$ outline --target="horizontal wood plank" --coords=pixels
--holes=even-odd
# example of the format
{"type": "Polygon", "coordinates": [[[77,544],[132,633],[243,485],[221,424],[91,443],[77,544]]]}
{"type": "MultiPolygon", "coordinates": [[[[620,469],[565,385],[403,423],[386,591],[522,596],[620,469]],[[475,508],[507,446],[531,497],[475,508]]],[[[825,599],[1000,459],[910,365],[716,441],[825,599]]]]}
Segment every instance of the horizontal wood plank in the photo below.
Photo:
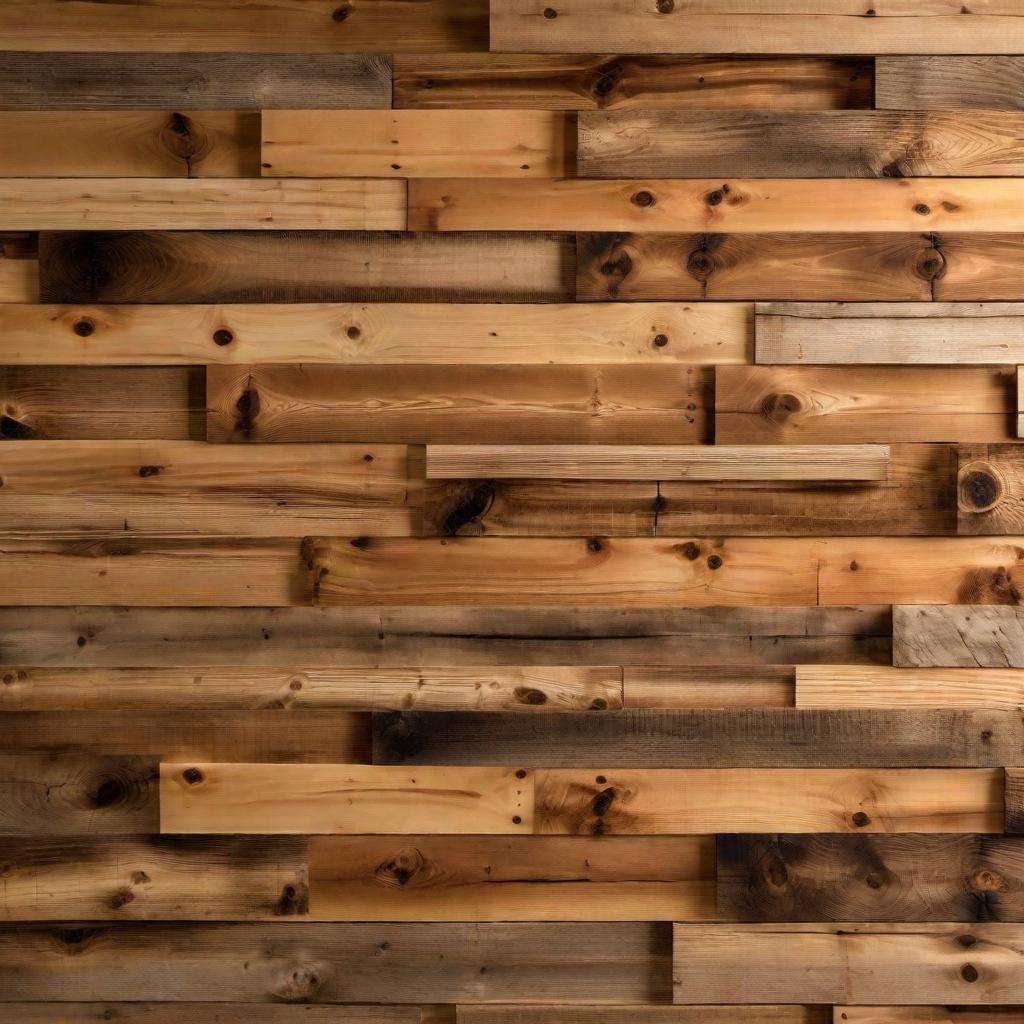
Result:
{"type": "MultiPolygon", "coordinates": [[[[192,1024],[247,1024],[257,1017],[264,1024],[421,1024],[420,1007],[360,1005],[315,1006],[307,1004],[268,1004],[199,1002],[179,1003],[135,1002],[128,1011],[146,1024],[178,1024],[184,1018],[192,1024]]],[[[124,1013],[125,1005],[111,1002],[2,1003],[6,1021],[10,1024],[105,1024],[124,1013]]],[[[803,1018],[780,1019],[777,1024],[806,1024],[803,1018]]],[[[772,1018],[766,1018],[763,1024],[776,1024],[772,1018]]],[[[761,1018],[756,1018],[752,1024],[761,1024],[761,1018]]],[[[823,1024],[816,1020],[807,1024],[823,1024]]]]}
{"type": "MultiPolygon", "coordinates": [[[[792,666],[756,666],[734,667],[718,665],[695,666],[647,665],[623,667],[623,707],[652,709],[790,707],[794,706],[795,674],[792,666]]],[[[11,686],[16,689],[18,684],[12,680],[11,686]]]]}
{"type": "MultiPolygon", "coordinates": [[[[802,1006],[702,1006],[697,1009],[685,1006],[647,1005],[639,1007],[539,1005],[511,1006],[475,1004],[457,1006],[457,1024],[560,1024],[632,1024],[641,1013],[644,1021],[650,1024],[830,1024],[831,1018],[826,1007],[802,1006]]],[[[28,1024],[38,1024],[34,1019],[28,1024]]],[[[990,1024],[982,1021],[977,1024],[990,1024]]]]}
{"type": "Polygon", "coordinates": [[[37,256],[37,237],[34,233],[20,232],[0,232],[0,303],[35,303],[39,301],[39,264],[37,256]]]}
{"type": "Polygon", "coordinates": [[[961,1024],[1009,1024],[1019,1013],[1019,1006],[960,1006],[956,1007],[930,1006],[864,1006],[836,1005],[834,1009],[833,1024],[845,1024],[848,1020],[852,1024],[922,1024],[953,1024],[955,1020],[961,1024]]]}
{"type": "Polygon", "coordinates": [[[893,664],[903,667],[1024,668],[1024,610],[1014,600],[999,604],[909,605],[897,604],[893,609],[893,664]]]}
{"type": "Polygon", "coordinates": [[[940,61],[925,56],[880,56],[876,62],[876,105],[883,109],[908,110],[1023,110],[1021,87],[1024,82],[1024,61],[1018,56],[987,56],[946,55],[940,61]]]}

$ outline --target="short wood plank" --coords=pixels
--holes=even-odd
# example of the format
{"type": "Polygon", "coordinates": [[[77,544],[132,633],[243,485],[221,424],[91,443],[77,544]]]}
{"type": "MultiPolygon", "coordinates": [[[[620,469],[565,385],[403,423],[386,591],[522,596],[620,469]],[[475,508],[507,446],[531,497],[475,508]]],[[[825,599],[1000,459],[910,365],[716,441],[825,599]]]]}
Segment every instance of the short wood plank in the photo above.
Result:
{"type": "Polygon", "coordinates": [[[130,303],[455,302],[564,302],[575,300],[573,240],[569,237],[526,233],[432,236],[387,233],[265,232],[232,233],[161,231],[151,232],[90,232],[44,233],[40,238],[40,289],[44,303],[130,303]]]}
{"type": "Polygon", "coordinates": [[[348,177],[393,178],[445,177],[550,178],[573,172],[575,130],[560,113],[540,110],[496,111],[483,110],[375,111],[269,110],[262,114],[261,166],[264,177],[348,177]]]}
{"type": "MultiPolygon", "coordinates": [[[[254,111],[276,107],[318,109],[344,108],[371,109],[390,107],[390,58],[363,54],[262,54],[255,56],[239,53],[80,53],[65,51],[30,53],[10,50],[0,52],[0,110],[96,111],[101,110],[172,110],[181,104],[191,110],[254,111]]],[[[838,90],[844,69],[840,63],[834,69],[834,87],[838,90]]],[[[818,88],[826,91],[828,62],[824,63],[818,75],[824,79],[818,88]]],[[[808,81],[808,92],[814,94],[814,85],[808,81]]]]}
{"type": "Polygon", "coordinates": [[[224,442],[499,443],[640,443],[657,434],[668,444],[707,441],[711,371],[700,367],[639,364],[598,366],[406,366],[397,372],[391,367],[274,365],[228,366],[212,365],[207,368],[208,441],[224,442]]]}
{"type": "Polygon", "coordinates": [[[445,836],[423,835],[398,838],[317,836],[310,840],[310,913],[317,919],[374,921],[625,920],[714,920],[714,840],[710,837],[609,838],[546,836],[445,836]]]}
{"type": "Polygon", "coordinates": [[[161,764],[160,807],[162,833],[307,834],[412,834],[423,832],[446,834],[530,834],[533,826],[534,776],[520,769],[431,767],[423,769],[349,764],[293,764],[289,765],[165,763],[161,764]]]}
{"type": "Polygon", "coordinates": [[[259,363],[432,364],[562,364],[649,363],[719,364],[751,362],[752,310],[748,303],[541,304],[388,303],[179,305],[141,306],[0,304],[0,360],[5,364],[240,364],[259,363]]]}
{"type": "Polygon", "coordinates": [[[731,998],[735,1001],[755,1003],[812,1000],[817,1003],[853,1002],[866,1004],[915,1003],[972,1004],[1016,1004],[1024,1001],[1024,984],[1019,966],[1024,953],[1024,931],[1020,924],[974,923],[967,929],[961,924],[847,924],[675,925],[674,1002],[692,1004],[731,998]]]}
{"type": "Polygon", "coordinates": [[[949,605],[896,605],[893,609],[893,664],[904,667],[1024,668],[1024,611],[1014,601],[1001,604],[949,605]]]}
{"type": "Polygon", "coordinates": [[[886,445],[784,446],[602,446],[466,445],[427,445],[426,468],[427,479],[492,478],[526,478],[622,480],[782,480],[796,481],[885,480],[890,452],[886,445]]]}
{"type": "Polygon", "coordinates": [[[265,230],[269,229],[402,230],[406,227],[406,198],[404,182],[372,179],[321,179],[317,180],[193,178],[151,180],[123,178],[0,179],[0,229],[60,231],[80,229],[103,230],[158,230],[169,226],[179,230],[265,230]]]}
{"type": "Polygon", "coordinates": [[[357,711],[415,709],[440,711],[461,709],[502,710],[530,713],[569,711],[600,711],[623,707],[621,667],[551,666],[525,667],[365,668],[327,667],[263,668],[61,668],[0,666],[0,709],[34,711],[82,710],[211,711],[334,709],[357,711]]]}
{"type": "Polygon", "coordinates": [[[1024,834],[1024,769],[1007,767],[1005,771],[1005,830],[1009,833],[1024,834]]]}
{"type": "Polygon", "coordinates": [[[576,110],[599,109],[735,109],[820,110],[871,107],[872,62],[854,58],[787,57],[783,58],[686,55],[550,55],[490,53],[486,54],[396,55],[394,59],[394,105],[398,108],[452,108],[576,110]]]}
{"type": "Polygon", "coordinates": [[[586,178],[699,178],[716,177],[773,178],[980,177],[1020,176],[1024,167],[1024,149],[1020,137],[1024,121],[1019,113],[991,112],[968,114],[864,111],[783,112],[772,110],[737,112],[656,110],[609,110],[580,112],[578,123],[577,173],[586,178]]]}
{"type": "Polygon", "coordinates": [[[1001,833],[1003,829],[1003,772],[999,769],[737,769],[555,770],[536,772],[536,832],[544,834],[603,835],[706,834],[716,832],[839,832],[1001,833]]]}
{"type": "Polygon", "coordinates": [[[958,492],[957,525],[958,533],[965,535],[1001,535],[1018,533],[1024,525],[1024,447],[1016,444],[1001,445],[958,445],[958,492]]]}
{"type": "Polygon", "coordinates": [[[756,362],[760,364],[865,364],[882,365],[925,364],[1004,365],[1024,361],[1024,305],[1016,303],[867,303],[803,304],[763,303],[756,306],[755,329],[756,362]]]}
{"type": "Polygon", "coordinates": [[[35,303],[39,301],[39,264],[37,256],[37,237],[34,233],[0,232],[0,302],[9,303],[35,303]]]}
{"type": "MultiPolygon", "coordinates": [[[[475,1004],[467,1004],[456,1007],[458,1024],[555,1024],[570,1021],[574,1024],[632,1024],[640,1013],[648,1024],[764,1024],[830,1024],[831,1018],[828,1007],[800,1006],[749,1006],[741,1007],[722,1005],[695,1008],[683,1006],[649,1005],[639,1007],[541,1005],[537,1006],[511,1006],[475,1004]]],[[[33,1018],[27,1024],[38,1024],[33,1018]]],[[[978,1024],[991,1024],[981,1020],[978,1024]]]]}
{"type": "Polygon", "coordinates": [[[1012,439],[1012,415],[1016,373],[1008,368],[857,367],[853,368],[756,366],[752,367],[721,367],[716,373],[715,438],[720,444],[773,443],[878,443],[936,441],[992,442],[1012,439]]]}
{"type": "MultiPolygon", "coordinates": [[[[308,1004],[267,1004],[198,1002],[157,1003],[135,1002],[129,1011],[146,1024],[178,1024],[184,1019],[193,1024],[247,1024],[257,1018],[263,1024],[421,1024],[420,1007],[372,1005],[315,1006],[308,1004]]],[[[91,1024],[106,1024],[124,1012],[123,1004],[112,1002],[73,1003],[69,1002],[51,1003],[3,1003],[7,1024],[91,1024]]],[[[778,1024],[805,1024],[804,1018],[779,1019],[778,1024]]],[[[806,1024],[827,1024],[816,1019],[806,1024]]],[[[767,1018],[764,1024],[776,1024],[775,1020],[767,1018]]],[[[755,1018],[752,1024],[761,1024],[761,1018],[755,1018]]]]}
{"type": "MultiPolygon", "coordinates": [[[[599,180],[565,179],[553,181],[458,178],[409,180],[408,229],[426,231],[533,230],[595,232],[707,232],[714,233],[819,232],[991,232],[1024,230],[1024,182],[1020,179],[927,178],[815,179],[782,178],[773,180],[718,177],[688,180],[643,177],[637,180],[599,180]]],[[[1024,15],[1020,26],[1024,40],[1024,15]]]]}
{"type": "Polygon", "coordinates": [[[948,55],[938,61],[925,56],[880,56],[876,62],[876,104],[880,109],[909,110],[1024,110],[1024,60],[1017,56],[987,56],[948,55]]]}
{"type": "Polygon", "coordinates": [[[194,178],[238,178],[259,176],[259,117],[255,114],[230,111],[187,112],[109,111],[71,111],[0,112],[0,132],[5,142],[0,157],[0,178],[194,178]]]}
{"type": "Polygon", "coordinates": [[[126,837],[11,838],[0,841],[0,856],[4,863],[4,911],[6,919],[22,921],[105,920],[264,920],[294,919],[307,916],[309,901],[306,840],[297,839],[245,840],[240,838],[126,837]]]}
{"type": "Polygon", "coordinates": [[[717,844],[717,880],[718,910],[722,919],[757,922],[815,921],[938,922],[991,920],[1012,922],[1024,920],[1024,899],[1021,894],[1024,871],[1024,841],[1009,837],[969,835],[778,835],[720,835],[717,844]]]}
{"type": "Polygon", "coordinates": [[[608,767],[630,769],[683,768],[997,767],[1014,762],[1024,742],[1024,726],[1018,712],[1006,710],[757,708],[753,709],[627,710],[594,715],[585,711],[556,716],[524,716],[506,712],[380,712],[373,715],[373,763],[393,765],[520,765],[556,768],[608,767]]]}
{"type": "Polygon", "coordinates": [[[625,0],[611,8],[594,0],[561,0],[556,9],[546,6],[547,0],[496,0],[491,7],[491,49],[498,51],[550,52],[729,53],[839,54],[929,53],[1024,53],[1024,25],[1019,7],[1010,0],[986,4],[981,14],[937,0],[914,4],[880,5],[877,17],[866,17],[863,5],[849,0],[830,0],[826,3],[795,0],[773,0],[759,5],[755,13],[743,0],[709,0],[698,8],[669,6],[654,10],[642,0],[625,0]]]}
{"type": "MultiPolygon", "coordinates": [[[[735,667],[716,665],[696,666],[649,665],[647,666],[623,666],[623,707],[654,709],[787,707],[794,706],[795,679],[793,666],[758,666],[735,667]]],[[[19,682],[13,679],[8,685],[17,692],[19,682]]]]}

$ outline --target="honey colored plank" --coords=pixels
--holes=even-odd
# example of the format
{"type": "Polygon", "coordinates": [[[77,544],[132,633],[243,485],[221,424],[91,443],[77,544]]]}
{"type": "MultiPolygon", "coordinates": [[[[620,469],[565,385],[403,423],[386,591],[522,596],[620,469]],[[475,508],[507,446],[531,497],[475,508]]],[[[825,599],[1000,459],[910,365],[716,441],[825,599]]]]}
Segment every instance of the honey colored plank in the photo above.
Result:
{"type": "MultiPolygon", "coordinates": [[[[1014,231],[1024,230],[1024,183],[1019,179],[926,178],[836,179],[798,179],[714,178],[687,180],[644,178],[633,180],[597,180],[565,179],[554,181],[457,178],[413,179],[409,182],[408,228],[423,231],[532,230],[596,232],[728,232],[737,233],[794,232],[843,233],[847,232],[1014,231]]],[[[1024,15],[1020,26],[1024,40],[1024,15]]]]}
{"type": "MultiPolygon", "coordinates": [[[[151,990],[182,1013],[190,1002],[215,995],[224,1003],[338,1003],[371,1002],[401,1004],[528,1001],[623,1004],[668,1003],[671,999],[671,933],[667,923],[568,923],[470,924],[362,923],[340,924],[292,922],[196,924],[127,922],[97,927],[7,926],[0,935],[0,979],[5,995],[15,1000],[47,999],[57,990],[65,1000],[86,999],[111,1001],[117,1014],[131,1013],[130,995],[151,990]]],[[[264,1016],[264,1006],[257,1006],[248,1018],[283,1022],[285,1018],[264,1016]]],[[[325,1021],[312,1013],[302,1021],[325,1021]]]]}
{"type": "Polygon", "coordinates": [[[1024,769],[1007,767],[1005,771],[1005,829],[1007,833],[1024,834],[1024,769]]]}
{"type": "Polygon", "coordinates": [[[398,108],[455,108],[577,110],[614,108],[631,109],[822,109],[871,107],[872,61],[853,58],[789,57],[784,58],[683,55],[589,55],[484,54],[396,55],[394,59],[394,105],[398,108]]]}
{"type": "Polygon", "coordinates": [[[972,114],[864,111],[781,112],[773,110],[735,112],[656,110],[609,110],[580,112],[577,165],[582,178],[655,178],[716,177],[776,178],[975,177],[1020,176],[1024,167],[1024,151],[1020,136],[1024,121],[1018,113],[996,111],[972,114]]]}
{"type": "Polygon", "coordinates": [[[771,836],[719,835],[717,846],[718,909],[722,919],[759,922],[812,921],[936,922],[991,920],[1012,922],[1024,920],[1024,900],[1020,895],[1024,860],[1024,841],[1010,837],[970,835],[805,835],[784,834],[771,836]]]}
{"type": "Polygon", "coordinates": [[[880,1006],[876,1007],[843,1005],[834,1007],[834,1024],[843,1024],[848,1021],[852,1024],[935,1024],[1009,1024],[1021,1013],[1018,1006],[988,1006],[982,1007],[960,1006],[953,1007],[931,1006],[880,1006]]]}
{"type": "Polygon", "coordinates": [[[0,180],[0,229],[58,231],[88,228],[92,230],[158,230],[170,226],[178,230],[326,229],[337,230],[403,230],[406,226],[406,196],[404,183],[370,179],[325,179],[319,180],[194,178],[149,180],[122,177],[94,180],[78,178],[0,180]]]}
{"type": "Polygon", "coordinates": [[[559,836],[445,837],[425,835],[394,839],[376,836],[354,837],[318,836],[310,840],[310,913],[316,919],[404,921],[593,920],[714,920],[714,839],[708,836],[604,839],[559,836]]]}
{"type": "Polygon", "coordinates": [[[160,767],[161,833],[312,834],[412,834],[422,832],[450,834],[529,834],[533,828],[534,782],[532,775],[516,769],[435,767],[419,769],[348,764],[290,765],[163,763],[160,767]]]}
{"type": "Polygon", "coordinates": [[[1024,305],[1016,303],[909,303],[805,304],[764,303],[756,305],[756,362],[762,364],[847,364],[1002,365],[1024,361],[1024,305]]]}
{"type": "Polygon", "coordinates": [[[76,441],[13,441],[0,447],[0,529],[3,533],[77,537],[85,533],[126,535],[303,537],[312,529],[408,536],[418,531],[418,513],[409,496],[406,446],[295,445],[286,450],[269,447],[246,449],[186,442],[76,441]]]}
{"type": "Polygon", "coordinates": [[[623,480],[785,480],[794,481],[885,480],[890,452],[886,445],[786,446],[614,446],[590,445],[585,446],[427,445],[426,470],[428,479],[491,478],[527,478],[623,480]]]}
{"type": "Polygon", "coordinates": [[[147,177],[162,178],[238,178],[259,176],[259,115],[232,111],[187,112],[107,111],[71,111],[0,112],[0,132],[5,142],[0,157],[0,177],[27,178],[147,177]]]}
{"type": "Polygon", "coordinates": [[[591,366],[407,366],[398,372],[386,366],[214,365],[207,367],[207,440],[219,442],[499,443],[639,443],[655,434],[671,444],[709,440],[708,415],[711,371],[700,367],[647,365],[591,366]]]}
{"type": "Polygon", "coordinates": [[[878,7],[878,17],[866,17],[863,6],[851,0],[768,0],[757,5],[756,12],[744,0],[708,0],[696,8],[664,5],[654,11],[641,0],[623,0],[611,7],[593,0],[561,0],[556,9],[545,5],[548,0],[495,0],[491,7],[491,48],[497,51],[554,52],[641,52],[869,54],[898,53],[1024,53],[1024,20],[1014,0],[994,0],[977,13],[942,0],[906,1],[878,7]]]}
{"type": "Polygon", "coordinates": [[[1024,614],[1014,601],[999,605],[898,605],[893,608],[893,664],[905,667],[1024,668],[1024,614]]]}
{"type": "Polygon", "coordinates": [[[326,303],[318,304],[142,305],[137,306],[0,304],[0,360],[5,364],[247,364],[251,363],[442,364],[664,363],[709,364],[752,362],[752,309],[749,303],[538,304],[326,303]]]}
{"type": "Polygon", "coordinates": [[[769,1024],[828,1024],[831,1020],[827,1007],[799,1006],[702,1006],[696,1009],[684,1006],[648,1005],[640,1007],[588,1006],[514,1006],[467,1004],[456,1007],[458,1024],[538,1024],[632,1024],[639,1017],[650,1024],[769,1024]]]}
{"type": "Polygon", "coordinates": [[[393,178],[444,177],[550,178],[566,175],[574,170],[575,130],[561,113],[537,110],[332,111],[314,110],[270,110],[262,113],[262,174],[267,177],[348,177],[393,178]]]}
{"type": "Polygon", "coordinates": [[[1012,440],[1015,372],[1008,368],[855,367],[851,368],[758,366],[754,367],[722,367],[716,372],[715,441],[724,444],[771,443],[890,443],[900,441],[949,441],[982,442],[1012,440]]]}
{"type": "Polygon", "coordinates": [[[667,604],[685,607],[796,605],[817,603],[818,552],[814,543],[797,540],[718,540],[705,558],[695,541],[660,539],[598,539],[486,538],[461,537],[444,540],[315,539],[307,548],[307,589],[317,605],[448,605],[471,593],[476,604],[530,606],[561,603],[587,606],[652,607],[667,604]]]}
{"type": "Polygon", "coordinates": [[[622,669],[617,667],[461,667],[421,669],[403,668],[153,668],[59,668],[0,666],[0,710],[51,711],[71,709],[172,711],[342,709],[360,711],[414,708],[436,710],[472,709],[526,712],[593,711],[622,708],[622,669]]]}
{"type": "Polygon", "coordinates": [[[945,668],[897,668],[885,666],[825,666],[797,665],[796,670],[796,706],[810,708],[999,708],[1014,712],[1024,705],[1024,673],[1017,669],[945,668]]]}
{"type": "Polygon", "coordinates": [[[960,924],[813,924],[716,926],[679,924],[674,927],[675,942],[674,963],[686,965],[674,971],[674,1002],[690,1004],[724,1000],[726,992],[735,1001],[764,1003],[806,999],[821,1003],[854,1002],[878,1005],[897,1002],[975,1004],[1012,1004],[1024,1001],[1024,986],[1018,964],[1024,953],[1024,931],[1019,924],[973,923],[967,931],[960,924]]]}
{"type": "MultiPolygon", "coordinates": [[[[263,1024],[421,1024],[420,1008],[377,1005],[317,1006],[306,1004],[197,1003],[131,1003],[128,1013],[141,1024],[179,1024],[183,1018],[194,1024],[248,1024],[255,1018],[263,1024]]],[[[4,1018],[11,1024],[104,1024],[121,1016],[126,1011],[122,1003],[62,1003],[3,1003],[4,1018]]],[[[803,1019],[795,1019],[792,1024],[804,1024],[803,1019]]],[[[791,1024],[787,1019],[778,1024],[791,1024]]],[[[776,1024],[772,1019],[765,1024],[776,1024]]]]}
{"type": "MultiPolygon", "coordinates": [[[[171,110],[183,104],[191,110],[259,110],[273,107],[320,109],[347,107],[362,109],[387,108],[390,104],[390,58],[360,54],[262,54],[257,57],[241,53],[80,53],[68,52],[30,53],[0,50],[0,110],[171,110]]],[[[843,70],[835,68],[836,88],[843,70]]]]}
{"type": "MultiPolygon", "coordinates": [[[[696,667],[695,666],[624,666],[623,671],[623,703],[626,708],[667,709],[708,708],[792,707],[794,703],[794,670],[791,666],[735,667],[713,665],[696,667]]],[[[11,686],[17,688],[17,682],[12,680],[11,686]]]]}
{"type": "Polygon", "coordinates": [[[123,539],[45,539],[4,540],[0,552],[0,574],[6,583],[0,593],[1,605],[85,605],[196,606],[202,607],[309,604],[308,585],[303,584],[298,540],[258,539],[207,539],[133,538],[123,539]]]}
{"type": "Polygon", "coordinates": [[[879,108],[901,110],[1023,110],[1024,63],[1019,56],[983,56],[944,56],[940,61],[921,56],[881,56],[876,63],[876,103],[879,108]]]}
{"type": "Polygon", "coordinates": [[[44,233],[40,239],[40,272],[42,301],[53,303],[273,303],[342,301],[349,302],[564,302],[575,300],[573,239],[563,236],[518,233],[429,236],[391,233],[263,232],[190,232],[161,230],[154,232],[82,232],[44,233]]]}
{"type": "Polygon", "coordinates": [[[0,437],[9,440],[106,440],[130,438],[141,440],[181,441],[202,439],[205,404],[203,371],[196,367],[79,366],[57,367],[26,365],[0,366],[0,437]]]}
{"type": "Polygon", "coordinates": [[[373,714],[373,763],[400,765],[498,765],[561,768],[823,768],[998,767],[1014,762],[1024,742],[1024,729],[1018,712],[1005,710],[756,708],[752,709],[614,710],[600,715],[583,712],[554,716],[526,716],[505,712],[440,712],[392,711],[373,714]]]}
{"type": "Polygon", "coordinates": [[[268,840],[144,836],[102,839],[88,837],[7,839],[0,841],[0,856],[5,864],[3,909],[6,920],[28,921],[97,920],[268,920],[302,918],[308,913],[307,853],[305,840],[284,838],[268,840]]]}
{"type": "Polygon", "coordinates": [[[705,834],[715,832],[943,832],[1003,832],[1003,772],[998,769],[772,769],[649,769],[596,772],[583,770],[550,770],[536,773],[536,832],[545,834],[614,835],[705,834]]]}
{"type": "Polygon", "coordinates": [[[85,0],[69,10],[60,0],[11,0],[0,13],[0,35],[11,49],[36,52],[63,50],[81,52],[131,51],[162,52],[170,41],[182,52],[296,53],[305,54],[349,52],[358,53],[474,51],[487,49],[487,6],[479,0],[397,0],[338,7],[336,0],[281,0],[253,11],[245,0],[193,0],[184,13],[176,0],[158,0],[124,11],[113,9],[101,0],[85,0]]]}
{"type": "Polygon", "coordinates": [[[0,609],[0,663],[10,666],[83,667],[276,667],[301,663],[306,667],[453,666],[647,665],[692,666],[698,661],[735,667],[813,663],[892,663],[892,622],[889,606],[854,608],[749,607],[700,609],[549,606],[535,608],[485,607],[464,604],[439,607],[189,608],[48,607],[0,609]]]}
{"type": "Polygon", "coordinates": [[[35,303],[39,301],[39,264],[37,256],[37,235],[30,233],[0,232],[0,303],[35,303]]]}
{"type": "Polygon", "coordinates": [[[1018,533],[1024,524],[1021,502],[1024,495],[1024,449],[1019,444],[1002,445],[961,445],[958,449],[958,533],[966,535],[998,535],[1018,533]]]}

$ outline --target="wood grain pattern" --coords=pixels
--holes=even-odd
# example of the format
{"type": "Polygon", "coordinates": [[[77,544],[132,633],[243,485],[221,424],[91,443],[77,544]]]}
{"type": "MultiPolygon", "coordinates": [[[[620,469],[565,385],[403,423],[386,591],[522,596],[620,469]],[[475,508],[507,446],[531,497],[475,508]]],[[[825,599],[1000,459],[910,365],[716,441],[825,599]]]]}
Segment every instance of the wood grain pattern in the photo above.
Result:
{"type": "Polygon", "coordinates": [[[881,1024],[882,1020],[890,1024],[903,1024],[907,1022],[921,1022],[925,1024],[953,1024],[958,1021],[968,1024],[1006,1024],[1020,1011],[1014,1006],[987,1006],[983,1007],[965,1006],[950,1007],[934,1006],[844,1006],[833,1007],[835,1024],[849,1021],[853,1024],[881,1024]]]}
{"type": "MultiPolygon", "coordinates": [[[[457,1024],[512,1024],[513,1019],[528,1024],[628,1024],[636,1019],[638,1007],[549,1005],[545,1006],[511,1006],[475,1004],[457,1006],[457,1024]]],[[[739,1022],[746,1024],[829,1024],[828,1009],[812,1006],[702,1006],[698,1008],[662,1005],[647,1005],[642,1008],[643,1019],[651,1024],[685,1024],[739,1022]]],[[[990,1024],[986,1020],[978,1024],[990,1024]]]]}
{"type": "Polygon", "coordinates": [[[957,530],[962,535],[999,535],[1015,533],[1024,521],[1020,506],[1023,485],[1021,456],[1024,452],[1018,445],[963,445],[958,448],[958,489],[957,530]]]}
{"type": "Polygon", "coordinates": [[[38,301],[39,293],[39,265],[37,257],[37,238],[35,234],[22,232],[0,232],[0,303],[34,303],[38,301]]]}
{"type": "Polygon", "coordinates": [[[794,706],[795,670],[789,666],[733,667],[717,665],[706,667],[650,665],[646,666],[624,666],[623,671],[623,705],[628,708],[664,709],[669,708],[713,708],[790,707],[794,706]]]}
{"type": "Polygon", "coordinates": [[[896,605],[893,609],[893,664],[906,667],[1024,668],[1024,619],[1016,601],[1008,601],[1000,604],[948,605],[896,605]]]}
{"type": "MultiPolygon", "coordinates": [[[[134,1003],[127,1006],[114,1002],[62,1002],[58,1003],[4,1003],[4,1011],[10,1024],[103,1024],[120,1017],[126,1011],[143,1024],[176,1024],[184,1017],[194,1024],[245,1024],[256,1016],[265,1024],[421,1024],[421,1011],[419,1007],[372,1005],[350,1005],[314,1006],[309,1004],[189,1003],[134,1003]]],[[[806,1024],[801,1017],[779,1019],[778,1024],[806,1024]]],[[[772,1018],[765,1018],[765,1024],[776,1024],[772,1018]]],[[[807,1024],[827,1024],[816,1020],[807,1024]]]]}
{"type": "Polygon", "coordinates": [[[884,56],[877,58],[875,86],[877,107],[887,109],[940,110],[1023,110],[1021,86],[1024,81],[1024,61],[1015,56],[988,55],[984,56],[946,56],[940,61],[920,56],[884,56]]]}

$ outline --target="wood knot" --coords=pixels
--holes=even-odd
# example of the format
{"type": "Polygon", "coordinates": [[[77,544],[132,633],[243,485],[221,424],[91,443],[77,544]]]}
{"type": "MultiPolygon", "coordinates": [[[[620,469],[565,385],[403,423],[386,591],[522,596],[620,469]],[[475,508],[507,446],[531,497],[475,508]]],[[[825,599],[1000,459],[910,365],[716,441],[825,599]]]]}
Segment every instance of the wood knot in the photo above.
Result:
{"type": "Polygon", "coordinates": [[[656,197],[649,191],[645,190],[641,190],[632,195],[632,202],[639,207],[644,208],[656,205],[656,197]]]}
{"type": "Polygon", "coordinates": [[[593,538],[588,539],[586,544],[588,552],[596,554],[601,552],[603,549],[603,544],[599,539],[593,538]]]}
{"type": "Polygon", "coordinates": [[[592,804],[592,811],[595,816],[600,817],[604,816],[610,808],[616,796],[616,791],[612,788],[607,788],[595,795],[592,804]]]}
{"type": "Polygon", "coordinates": [[[147,478],[159,475],[164,467],[157,465],[145,465],[138,468],[137,474],[141,478],[147,478]]]}
{"type": "Polygon", "coordinates": [[[803,404],[799,396],[791,393],[774,393],[765,397],[762,403],[762,414],[773,422],[781,424],[800,413],[803,408],[803,404]]]}
{"type": "Polygon", "coordinates": [[[979,972],[972,964],[968,963],[963,965],[960,972],[961,976],[966,983],[973,983],[977,981],[979,977],[979,972]]]}
{"type": "Polygon", "coordinates": [[[708,557],[707,562],[709,569],[716,570],[720,568],[723,564],[723,559],[717,554],[713,554],[708,557]]]}
{"type": "Polygon", "coordinates": [[[655,347],[662,348],[669,344],[669,338],[664,334],[657,334],[653,339],[653,343],[655,347]]]}
{"type": "Polygon", "coordinates": [[[391,859],[379,865],[375,871],[375,880],[386,886],[401,888],[405,886],[415,877],[424,872],[427,866],[426,860],[421,851],[414,847],[409,847],[401,850],[391,859]]]}
{"type": "Polygon", "coordinates": [[[558,17],[558,12],[554,9],[549,7],[544,9],[543,13],[543,17],[548,20],[552,20],[558,17]]]}
{"type": "Polygon", "coordinates": [[[95,331],[95,322],[90,318],[86,317],[82,317],[75,322],[73,326],[74,333],[82,338],[91,336],[95,331]]]}
{"type": "Polygon", "coordinates": [[[1003,480],[995,468],[985,463],[972,463],[962,470],[959,477],[959,492],[960,506],[964,511],[977,513],[990,511],[1001,502],[1004,496],[1003,480]]]}
{"type": "Polygon", "coordinates": [[[683,544],[678,546],[677,550],[686,558],[691,561],[695,560],[699,557],[701,552],[699,544],[693,541],[688,541],[683,544]]]}
{"type": "Polygon", "coordinates": [[[540,706],[545,705],[548,701],[547,695],[542,691],[536,688],[528,687],[517,687],[514,691],[515,700],[519,703],[531,706],[540,706]]]}
{"type": "Polygon", "coordinates": [[[674,9],[674,0],[657,0],[656,7],[657,11],[662,14],[670,14],[674,9]]]}
{"type": "Polygon", "coordinates": [[[223,347],[232,343],[234,339],[233,333],[228,328],[220,328],[213,333],[213,340],[216,345],[223,347]]]}
{"type": "Polygon", "coordinates": [[[870,824],[871,820],[869,816],[864,811],[858,811],[853,814],[851,818],[852,823],[855,827],[862,828],[870,824]]]}
{"type": "Polygon", "coordinates": [[[182,773],[182,778],[187,784],[192,786],[197,785],[203,781],[205,776],[199,768],[193,767],[188,767],[182,773]]]}

